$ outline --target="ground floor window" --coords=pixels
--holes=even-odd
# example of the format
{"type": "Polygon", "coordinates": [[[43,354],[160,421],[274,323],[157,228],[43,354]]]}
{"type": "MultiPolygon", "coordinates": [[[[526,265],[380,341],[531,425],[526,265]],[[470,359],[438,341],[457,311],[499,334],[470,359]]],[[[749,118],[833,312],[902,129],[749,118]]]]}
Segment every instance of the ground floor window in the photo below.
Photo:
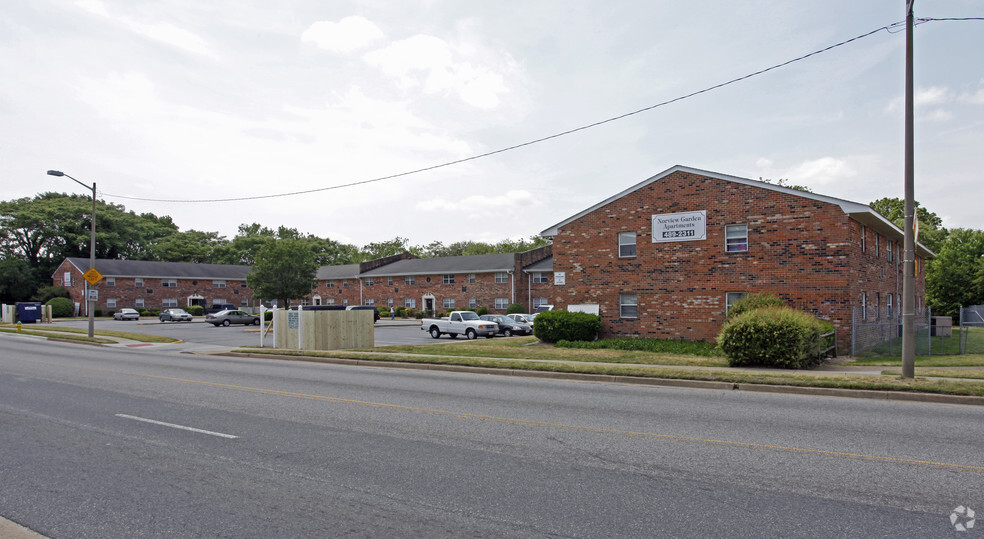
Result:
{"type": "Polygon", "coordinates": [[[748,293],[744,292],[727,292],[726,295],[726,306],[725,315],[729,312],[731,307],[738,301],[746,297],[748,293]]]}
{"type": "Polygon", "coordinates": [[[445,309],[454,309],[455,307],[455,299],[451,298],[444,298],[443,301],[443,305],[445,309]]]}
{"type": "Polygon", "coordinates": [[[115,308],[116,306],[116,299],[111,298],[106,300],[106,304],[107,308],[115,308]]]}
{"type": "Polygon", "coordinates": [[[226,304],[227,302],[225,298],[216,298],[213,300],[213,304],[217,305],[226,304]]]}
{"type": "Polygon", "coordinates": [[[139,298],[135,300],[135,307],[138,308],[144,308],[145,306],[144,300],[143,298],[139,298]]]}
{"type": "Polygon", "coordinates": [[[890,319],[893,315],[893,294],[889,293],[886,298],[887,304],[886,302],[887,315],[890,319]]]}
{"type": "Polygon", "coordinates": [[[533,301],[533,308],[534,312],[540,306],[548,304],[548,299],[546,298],[534,298],[533,301]]]}
{"type": "Polygon", "coordinates": [[[862,291],[861,296],[861,319],[866,321],[867,317],[866,309],[867,307],[867,302],[866,293],[862,291]]]}
{"type": "Polygon", "coordinates": [[[406,298],[404,307],[407,308],[416,308],[416,302],[415,298],[406,298]]]}
{"type": "Polygon", "coordinates": [[[477,307],[477,299],[475,298],[470,298],[469,301],[469,309],[476,309],[477,307]]]}
{"type": "Polygon", "coordinates": [[[374,306],[375,304],[375,300],[370,298],[365,300],[365,305],[368,306],[374,306]]]}
{"type": "Polygon", "coordinates": [[[173,308],[178,306],[178,302],[176,298],[166,298],[162,300],[162,307],[165,308],[173,308]]]}
{"type": "Polygon", "coordinates": [[[324,300],[324,305],[334,305],[335,301],[334,298],[329,298],[324,300]]]}
{"type": "Polygon", "coordinates": [[[387,306],[391,309],[393,308],[394,304],[394,300],[393,298],[389,298],[387,301],[387,306]]]}
{"type": "Polygon", "coordinates": [[[494,303],[494,308],[498,310],[503,310],[508,308],[508,298],[495,298],[494,303]]]}
{"type": "Polygon", "coordinates": [[[620,318],[638,318],[638,296],[634,293],[621,293],[619,296],[619,302],[620,318]]]}

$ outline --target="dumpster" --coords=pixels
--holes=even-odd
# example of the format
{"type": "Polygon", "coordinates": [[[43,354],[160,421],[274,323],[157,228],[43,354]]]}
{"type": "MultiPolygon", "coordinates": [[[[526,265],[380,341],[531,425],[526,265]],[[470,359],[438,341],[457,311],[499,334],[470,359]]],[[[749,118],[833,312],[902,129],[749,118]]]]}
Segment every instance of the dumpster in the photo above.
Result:
{"type": "Polygon", "coordinates": [[[16,311],[18,320],[23,323],[32,322],[30,323],[35,323],[41,320],[42,314],[42,304],[35,302],[16,302],[16,311]]]}

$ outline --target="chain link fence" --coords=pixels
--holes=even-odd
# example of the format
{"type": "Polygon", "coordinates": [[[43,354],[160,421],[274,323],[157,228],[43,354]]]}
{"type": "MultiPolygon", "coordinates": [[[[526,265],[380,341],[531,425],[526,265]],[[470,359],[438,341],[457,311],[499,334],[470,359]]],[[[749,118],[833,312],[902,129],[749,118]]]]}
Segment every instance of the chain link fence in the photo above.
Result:
{"type": "MultiPolygon", "coordinates": [[[[954,327],[952,318],[944,316],[933,316],[931,309],[927,308],[916,312],[914,323],[915,333],[915,355],[937,355],[984,354],[984,306],[973,306],[960,309],[958,324],[954,327]]],[[[861,357],[885,356],[896,357],[902,355],[902,320],[899,312],[878,312],[878,308],[870,307],[866,308],[856,307],[853,309],[852,326],[851,355],[861,357]]]]}

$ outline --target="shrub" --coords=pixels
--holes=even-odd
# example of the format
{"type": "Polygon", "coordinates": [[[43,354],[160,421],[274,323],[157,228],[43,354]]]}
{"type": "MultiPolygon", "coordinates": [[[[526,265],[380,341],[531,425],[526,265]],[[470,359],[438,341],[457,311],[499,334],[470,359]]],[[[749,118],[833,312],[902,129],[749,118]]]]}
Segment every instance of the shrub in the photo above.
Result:
{"type": "Polygon", "coordinates": [[[405,310],[407,310],[403,307],[395,307],[396,316],[399,317],[404,317],[405,315],[405,310]]]}
{"type": "Polygon", "coordinates": [[[413,317],[416,319],[424,319],[427,313],[424,311],[413,312],[413,317]]]}
{"type": "Polygon", "coordinates": [[[136,308],[136,310],[141,317],[149,315],[147,309],[140,307],[142,308],[136,308]]]}
{"type": "Polygon", "coordinates": [[[204,315],[204,307],[200,305],[191,305],[186,310],[193,316],[200,316],[204,315]]]}
{"type": "Polygon", "coordinates": [[[542,341],[553,343],[563,340],[570,341],[590,341],[596,339],[601,330],[601,316],[579,312],[555,311],[547,311],[537,315],[536,322],[534,326],[534,335],[542,341]]]}
{"type": "Polygon", "coordinates": [[[488,310],[487,308],[483,306],[476,309],[476,314],[480,316],[488,314],[488,310]]]}
{"type": "Polygon", "coordinates": [[[782,368],[805,368],[817,365],[821,359],[818,354],[821,341],[820,335],[829,327],[807,313],[787,307],[776,307],[772,306],[751,310],[736,316],[726,322],[718,337],[718,343],[732,366],[758,365],[782,368]]]}
{"type": "MultiPolygon", "coordinates": [[[[113,317],[115,313],[115,309],[107,309],[105,312],[105,316],[109,317],[113,317]]],[[[104,311],[103,313],[102,309],[94,309],[94,316],[97,317],[103,316],[104,311]]]]}
{"type": "Polygon", "coordinates": [[[749,295],[739,300],[729,307],[726,319],[726,321],[730,320],[737,316],[746,312],[765,307],[782,307],[786,306],[785,301],[773,294],[769,293],[762,293],[749,295]]]}
{"type": "Polygon", "coordinates": [[[273,320],[273,312],[272,310],[268,310],[264,312],[264,322],[268,322],[273,320]]]}
{"type": "Polygon", "coordinates": [[[575,342],[563,340],[557,341],[556,346],[561,348],[584,349],[605,349],[643,351],[655,353],[686,354],[707,357],[718,357],[722,355],[720,348],[714,343],[703,341],[693,341],[681,339],[664,339],[629,337],[602,339],[595,341],[579,341],[575,342]]]}
{"type": "Polygon", "coordinates": [[[508,306],[506,310],[506,314],[521,313],[525,313],[526,311],[525,307],[519,303],[513,303],[508,306]]]}
{"type": "Polygon", "coordinates": [[[45,305],[51,305],[52,317],[62,318],[74,316],[74,302],[70,299],[66,297],[55,297],[48,300],[45,305]]]}
{"type": "Polygon", "coordinates": [[[45,286],[38,289],[35,293],[35,301],[37,301],[47,305],[49,301],[54,298],[71,298],[69,291],[64,286],[45,286]]]}

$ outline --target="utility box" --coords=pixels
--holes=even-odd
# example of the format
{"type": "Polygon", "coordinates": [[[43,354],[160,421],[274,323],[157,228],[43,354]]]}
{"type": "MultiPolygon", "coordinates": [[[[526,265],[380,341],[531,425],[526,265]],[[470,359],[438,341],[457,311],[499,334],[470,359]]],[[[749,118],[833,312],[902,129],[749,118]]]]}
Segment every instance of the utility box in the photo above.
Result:
{"type": "Polygon", "coordinates": [[[952,318],[948,316],[941,316],[937,317],[931,317],[931,336],[946,337],[952,337],[952,318]]]}
{"type": "Polygon", "coordinates": [[[16,305],[17,318],[22,323],[26,323],[28,322],[35,323],[42,319],[42,304],[35,302],[17,302],[16,305]]]}

